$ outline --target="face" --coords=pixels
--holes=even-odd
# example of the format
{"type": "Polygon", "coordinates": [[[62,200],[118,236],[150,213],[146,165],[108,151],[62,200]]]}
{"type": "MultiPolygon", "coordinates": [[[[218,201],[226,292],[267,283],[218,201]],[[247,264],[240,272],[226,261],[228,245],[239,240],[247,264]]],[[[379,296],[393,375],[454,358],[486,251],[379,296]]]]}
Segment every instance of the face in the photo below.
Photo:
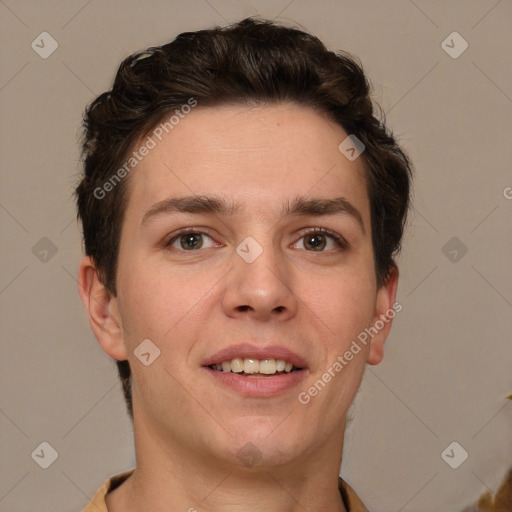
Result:
{"type": "Polygon", "coordinates": [[[312,454],[330,453],[341,444],[346,412],[358,389],[366,363],[379,363],[389,324],[346,364],[312,394],[307,392],[340,359],[360,333],[394,304],[396,278],[377,290],[374,267],[369,203],[362,160],[349,161],[337,148],[348,135],[340,126],[308,108],[287,104],[274,106],[195,108],[147,154],[129,176],[128,201],[121,236],[117,280],[117,297],[108,300],[108,317],[93,323],[93,329],[105,352],[118,359],[128,359],[132,370],[135,428],[140,442],[177,446],[185,453],[229,464],[242,464],[250,456],[269,466],[311,459],[312,454]],[[144,339],[146,358],[153,362],[146,366],[135,354],[144,339]],[[283,372],[280,360],[293,364],[297,371],[283,372]],[[214,369],[223,364],[228,373],[214,369]],[[212,198],[209,203],[197,198],[212,198]]]}

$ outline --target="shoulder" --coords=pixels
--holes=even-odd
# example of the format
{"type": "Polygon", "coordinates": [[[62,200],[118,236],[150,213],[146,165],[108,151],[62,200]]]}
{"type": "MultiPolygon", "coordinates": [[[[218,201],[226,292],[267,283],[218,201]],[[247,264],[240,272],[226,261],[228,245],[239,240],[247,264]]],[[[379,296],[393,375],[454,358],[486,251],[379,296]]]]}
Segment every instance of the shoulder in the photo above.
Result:
{"type": "Polygon", "coordinates": [[[340,493],[344,502],[347,512],[369,512],[368,510],[357,494],[348,483],[344,481],[340,476],[338,481],[340,493]]]}
{"type": "Polygon", "coordinates": [[[115,475],[109,478],[96,492],[92,500],[82,512],[108,512],[105,501],[105,497],[107,493],[113,490],[123,483],[133,472],[135,470],[133,469],[126,472],[115,475]]]}

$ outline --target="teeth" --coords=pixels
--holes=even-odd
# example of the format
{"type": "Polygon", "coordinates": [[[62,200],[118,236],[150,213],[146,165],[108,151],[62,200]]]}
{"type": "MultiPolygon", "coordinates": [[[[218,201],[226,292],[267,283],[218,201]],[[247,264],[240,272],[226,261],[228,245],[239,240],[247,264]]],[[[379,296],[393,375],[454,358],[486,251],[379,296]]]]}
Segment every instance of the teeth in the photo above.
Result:
{"type": "Polygon", "coordinates": [[[244,360],[240,358],[235,358],[230,361],[231,366],[231,371],[235,373],[240,373],[244,371],[244,360]]]}
{"type": "Polygon", "coordinates": [[[272,374],[276,373],[276,361],[273,359],[266,359],[259,362],[259,372],[263,374],[272,374]]]}
{"type": "Polygon", "coordinates": [[[252,374],[272,375],[280,372],[290,373],[294,369],[299,369],[294,367],[292,363],[279,359],[268,359],[258,360],[250,358],[233,358],[235,359],[223,361],[221,364],[212,364],[210,368],[225,372],[252,374]]]}
{"type": "Polygon", "coordinates": [[[255,373],[259,373],[260,365],[259,361],[257,360],[252,359],[248,358],[244,358],[244,372],[250,374],[255,373]]]}

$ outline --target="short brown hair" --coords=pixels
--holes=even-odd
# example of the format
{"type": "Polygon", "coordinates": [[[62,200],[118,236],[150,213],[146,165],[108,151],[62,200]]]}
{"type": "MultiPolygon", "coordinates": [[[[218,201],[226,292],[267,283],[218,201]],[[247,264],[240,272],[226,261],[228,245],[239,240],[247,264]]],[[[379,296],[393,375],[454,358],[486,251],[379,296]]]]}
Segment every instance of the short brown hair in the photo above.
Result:
{"type": "MultiPolygon", "coordinates": [[[[328,115],[351,135],[355,135],[366,147],[361,156],[365,165],[368,196],[370,201],[371,223],[377,285],[382,287],[395,264],[394,257],[399,251],[410,199],[411,162],[384,123],[384,116],[379,109],[380,119],[374,114],[374,105],[370,97],[370,85],[360,64],[346,52],[330,52],[318,38],[301,30],[286,27],[267,20],[248,18],[230,26],[182,33],[169,43],[133,54],[121,63],[111,89],[97,97],[86,109],[83,126],[82,156],[84,160],[84,174],[75,191],[78,212],[77,218],[82,220],[85,251],[92,259],[102,282],[110,293],[116,296],[116,271],[123,216],[127,202],[127,176],[100,199],[97,192],[124,162],[136,144],[168,115],[194,99],[201,107],[234,104],[291,102],[309,107],[328,115]]],[[[131,373],[128,361],[117,361],[129,413],[132,419],[131,373]]]]}

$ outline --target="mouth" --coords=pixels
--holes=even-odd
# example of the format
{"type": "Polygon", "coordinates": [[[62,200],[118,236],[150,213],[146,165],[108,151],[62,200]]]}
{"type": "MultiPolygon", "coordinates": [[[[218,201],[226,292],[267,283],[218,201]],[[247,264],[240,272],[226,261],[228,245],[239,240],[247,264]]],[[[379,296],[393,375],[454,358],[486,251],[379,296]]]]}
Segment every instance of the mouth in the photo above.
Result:
{"type": "Polygon", "coordinates": [[[245,397],[264,398],[269,398],[294,389],[303,383],[309,374],[308,365],[305,359],[294,352],[282,346],[257,347],[257,345],[241,344],[224,349],[220,351],[203,361],[202,368],[213,382],[222,389],[229,389],[245,397]]]}
{"type": "Polygon", "coordinates": [[[270,377],[278,375],[293,373],[304,369],[294,365],[292,362],[281,359],[268,358],[259,360],[252,358],[245,358],[238,357],[225,360],[219,363],[208,365],[211,370],[227,373],[234,373],[246,377],[270,377]]]}

